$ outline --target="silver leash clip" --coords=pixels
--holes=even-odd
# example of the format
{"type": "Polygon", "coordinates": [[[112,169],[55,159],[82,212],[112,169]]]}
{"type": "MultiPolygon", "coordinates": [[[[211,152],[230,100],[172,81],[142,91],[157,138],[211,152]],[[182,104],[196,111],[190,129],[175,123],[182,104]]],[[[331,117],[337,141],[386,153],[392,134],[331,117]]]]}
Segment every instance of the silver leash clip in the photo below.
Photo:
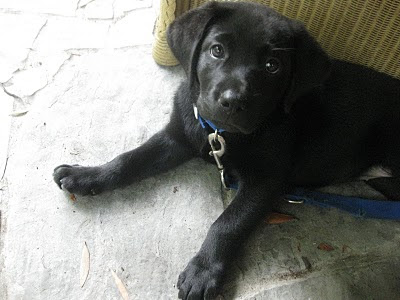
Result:
{"type": "Polygon", "coordinates": [[[229,189],[226,184],[225,182],[224,167],[221,161],[221,157],[225,154],[226,143],[224,139],[221,135],[219,135],[217,129],[215,132],[208,135],[208,140],[212,150],[209,153],[210,156],[213,156],[216,162],[218,169],[220,173],[222,186],[225,188],[223,189],[229,189]]]}
{"type": "Polygon", "coordinates": [[[224,138],[220,135],[218,133],[216,129],[215,133],[212,133],[208,135],[208,140],[212,150],[210,151],[209,155],[214,157],[215,160],[217,164],[219,170],[221,170],[224,168],[220,158],[224,155],[225,151],[225,148],[226,144],[224,138]],[[219,148],[218,146],[219,143],[219,148]]]}

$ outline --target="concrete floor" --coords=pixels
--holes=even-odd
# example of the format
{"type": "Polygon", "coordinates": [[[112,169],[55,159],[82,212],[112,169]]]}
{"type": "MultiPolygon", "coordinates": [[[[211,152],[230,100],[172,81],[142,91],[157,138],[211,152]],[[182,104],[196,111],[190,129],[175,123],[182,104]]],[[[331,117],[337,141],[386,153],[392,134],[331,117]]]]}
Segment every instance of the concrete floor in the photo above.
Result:
{"type": "MultiPolygon", "coordinates": [[[[157,9],[151,0],[94,0],[56,1],[2,0],[0,4],[0,83],[0,209],[1,213],[0,246],[0,299],[121,299],[110,270],[114,270],[125,285],[131,299],[176,299],[177,293],[175,286],[179,273],[199,248],[209,227],[223,210],[219,180],[215,167],[198,160],[194,160],[164,175],[149,179],[127,188],[95,197],[79,197],[75,203],[53,183],[51,175],[54,167],[62,163],[93,165],[102,163],[123,152],[138,146],[163,126],[170,116],[173,91],[184,75],[180,67],[164,68],[157,66],[151,58],[152,31],[157,9]],[[82,246],[86,242],[90,252],[90,269],[88,278],[82,289],[79,283],[82,246]]],[[[283,205],[283,210],[296,216],[297,220],[279,225],[260,224],[231,268],[224,293],[226,299],[400,299],[400,222],[356,218],[334,209],[323,209],[307,206],[283,205]],[[320,242],[333,246],[332,252],[318,249],[320,242]]]]}

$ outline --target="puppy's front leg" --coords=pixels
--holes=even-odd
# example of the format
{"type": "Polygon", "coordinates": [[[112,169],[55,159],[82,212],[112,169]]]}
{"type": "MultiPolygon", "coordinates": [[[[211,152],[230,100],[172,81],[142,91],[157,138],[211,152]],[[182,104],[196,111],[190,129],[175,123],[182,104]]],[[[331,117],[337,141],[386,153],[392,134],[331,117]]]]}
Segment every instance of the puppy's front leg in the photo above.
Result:
{"type": "Polygon", "coordinates": [[[201,248],[195,257],[191,259],[185,270],[181,273],[178,280],[179,299],[212,299],[217,296],[220,291],[225,272],[228,264],[234,257],[238,249],[248,236],[251,231],[266,215],[270,211],[273,201],[281,195],[281,183],[274,180],[269,180],[264,177],[259,177],[240,183],[240,188],[236,196],[232,202],[217,220],[213,223],[201,248]]]}
{"type": "Polygon", "coordinates": [[[77,165],[63,165],[59,166],[54,170],[53,177],[59,187],[66,190],[71,193],[82,195],[92,194],[91,195],[99,194],[104,191],[122,187],[139,180],[168,170],[188,160],[193,156],[189,148],[185,143],[183,138],[174,134],[174,129],[168,126],[164,130],[160,131],[151,138],[143,145],[133,150],[120,155],[111,161],[103,165],[94,167],[85,167],[77,165]]]}

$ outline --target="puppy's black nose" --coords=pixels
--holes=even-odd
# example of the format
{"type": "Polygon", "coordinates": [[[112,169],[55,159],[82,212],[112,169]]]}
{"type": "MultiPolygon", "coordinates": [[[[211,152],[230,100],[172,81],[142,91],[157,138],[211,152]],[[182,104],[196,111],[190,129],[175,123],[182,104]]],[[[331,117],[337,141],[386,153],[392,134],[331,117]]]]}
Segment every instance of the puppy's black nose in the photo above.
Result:
{"type": "Polygon", "coordinates": [[[218,101],[221,106],[228,110],[228,109],[235,112],[237,111],[244,110],[246,108],[242,98],[241,94],[236,92],[231,89],[228,89],[222,93],[218,101]]]}

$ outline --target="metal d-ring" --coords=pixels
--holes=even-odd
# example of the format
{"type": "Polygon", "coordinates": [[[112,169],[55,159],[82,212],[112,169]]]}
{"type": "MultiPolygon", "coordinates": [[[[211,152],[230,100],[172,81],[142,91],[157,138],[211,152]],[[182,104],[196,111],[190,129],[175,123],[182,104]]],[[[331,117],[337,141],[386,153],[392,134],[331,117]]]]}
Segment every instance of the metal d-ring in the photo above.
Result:
{"type": "Polygon", "coordinates": [[[304,200],[290,200],[285,198],[284,200],[289,203],[292,204],[303,204],[304,202],[304,200]]]}

